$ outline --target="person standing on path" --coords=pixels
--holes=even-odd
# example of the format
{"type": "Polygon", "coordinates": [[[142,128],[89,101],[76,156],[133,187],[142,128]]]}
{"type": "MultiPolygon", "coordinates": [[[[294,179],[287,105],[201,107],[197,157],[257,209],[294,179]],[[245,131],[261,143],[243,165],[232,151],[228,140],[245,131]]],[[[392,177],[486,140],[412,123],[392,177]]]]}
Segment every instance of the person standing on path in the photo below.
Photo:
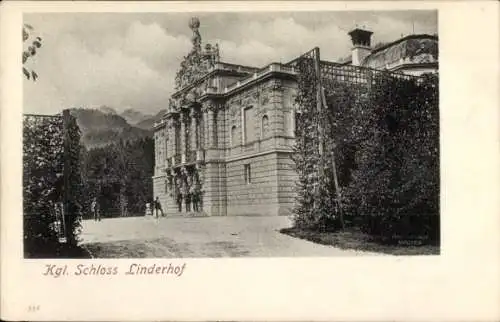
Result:
{"type": "Polygon", "coordinates": [[[159,210],[161,213],[162,217],[164,217],[164,214],[162,209],[161,204],[159,200],[159,197],[156,197],[156,199],[154,203],[155,205],[156,215],[157,219],[159,217],[158,214],[159,210]]]}
{"type": "Polygon", "coordinates": [[[91,211],[93,214],[95,222],[96,221],[101,221],[100,213],[99,208],[99,206],[97,202],[97,198],[95,196],[91,204],[91,211]]]}

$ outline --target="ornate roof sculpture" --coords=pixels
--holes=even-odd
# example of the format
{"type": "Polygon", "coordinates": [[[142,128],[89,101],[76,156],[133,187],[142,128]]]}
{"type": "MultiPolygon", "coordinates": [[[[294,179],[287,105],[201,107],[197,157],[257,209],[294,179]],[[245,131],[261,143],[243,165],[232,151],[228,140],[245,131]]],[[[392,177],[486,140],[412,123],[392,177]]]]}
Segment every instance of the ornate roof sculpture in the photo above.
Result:
{"type": "Polygon", "coordinates": [[[202,39],[199,31],[200,23],[199,19],[196,17],[192,17],[189,21],[189,26],[193,33],[191,40],[193,46],[191,50],[181,63],[175,79],[175,89],[179,90],[191,84],[210,71],[210,70],[219,60],[219,49],[217,44],[214,46],[210,44],[206,44],[204,50],[202,47],[202,39]]]}

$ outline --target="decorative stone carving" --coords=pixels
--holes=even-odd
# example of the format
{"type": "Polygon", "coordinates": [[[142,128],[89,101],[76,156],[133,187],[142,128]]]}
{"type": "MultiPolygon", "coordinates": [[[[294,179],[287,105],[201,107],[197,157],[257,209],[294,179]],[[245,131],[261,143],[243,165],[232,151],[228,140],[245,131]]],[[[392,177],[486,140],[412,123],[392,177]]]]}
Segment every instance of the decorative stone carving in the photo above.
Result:
{"type": "Polygon", "coordinates": [[[174,177],[171,172],[171,170],[167,170],[167,178],[166,187],[169,192],[170,192],[170,196],[173,196],[172,191],[173,193],[173,189],[174,177]]]}
{"type": "Polygon", "coordinates": [[[205,165],[198,163],[197,165],[196,163],[196,168],[198,176],[198,183],[200,186],[200,190],[203,191],[203,185],[205,178],[205,172],[206,168],[205,165]]]}
{"type": "Polygon", "coordinates": [[[278,91],[282,89],[282,81],[278,79],[276,79],[271,82],[270,87],[273,91],[278,91]]]}
{"type": "Polygon", "coordinates": [[[215,112],[220,108],[219,104],[218,104],[211,102],[204,102],[202,106],[202,112],[215,112]]]}
{"type": "Polygon", "coordinates": [[[176,126],[176,118],[172,116],[170,116],[167,120],[167,127],[169,131],[175,130],[176,126]]]}
{"type": "Polygon", "coordinates": [[[254,104],[258,104],[258,103],[260,99],[260,95],[261,93],[259,89],[258,89],[254,91],[251,96],[252,101],[256,103],[254,104]]]}
{"type": "Polygon", "coordinates": [[[192,31],[193,31],[192,41],[193,47],[192,51],[201,51],[201,36],[199,32],[200,22],[198,18],[196,17],[191,17],[189,21],[189,26],[192,31]]]}
{"type": "Polygon", "coordinates": [[[230,109],[230,118],[234,119],[239,115],[240,111],[240,106],[231,106],[230,109]]]}
{"type": "Polygon", "coordinates": [[[213,108],[211,107],[212,103],[210,102],[203,102],[202,105],[201,109],[202,113],[206,113],[207,112],[211,109],[213,108]]]}
{"type": "Polygon", "coordinates": [[[266,107],[260,107],[262,108],[258,109],[257,114],[258,117],[260,118],[265,115],[268,114],[268,108],[266,107]]]}
{"type": "Polygon", "coordinates": [[[180,113],[180,122],[185,125],[190,120],[189,117],[189,110],[184,110],[184,111],[180,113]]]}
{"type": "Polygon", "coordinates": [[[262,106],[268,104],[270,99],[270,93],[267,91],[263,91],[260,96],[260,105],[262,106]]]}
{"type": "Polygon", "coordinates": [[[193,45],[193,47],[189,53],[180,64],[180,69],[177,73],[175,81],[175,86],[176,90],[183,88],[195,82],[208,72],[219,60],[219,50],[218,45],[214,46],[207,44],[204,51],[201,46],[202,41],[201,36],[199,31],[200,23],[199,19],[196,17],[192,17],[189,22],[189,26],[193,33],[191,40],[193,45]]]}

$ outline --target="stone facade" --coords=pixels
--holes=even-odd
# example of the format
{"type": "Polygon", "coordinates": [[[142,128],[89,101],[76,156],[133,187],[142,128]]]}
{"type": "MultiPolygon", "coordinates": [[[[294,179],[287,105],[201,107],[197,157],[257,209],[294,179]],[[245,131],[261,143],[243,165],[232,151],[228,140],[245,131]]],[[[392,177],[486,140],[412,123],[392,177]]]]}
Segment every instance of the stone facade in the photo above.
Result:
{"type": "Polygon", "coordinates": [[[194,212],[193,198],[200,201],[197,211],[210,215],[235,215],[246,214],[263,215],[290,214],[292,203],[291,198],[294,171],[289,169],[292,163],[290,157],[294,141],[293,132],[294,109],[293,104],[296,88],[295,71],[280,64],[272,64],[257,72],[253,69],[218,62],[210,72],[209,76],[196,87],[189,88],[187,92],[179,91],[172,96],[172,105],[161,122],[155,125],[155,158],[154,195],[158,197],[167,213],[194,212]],[[239,78],[242,73],[247,73],[243,81],[234,81],[235,73],[239,78]],[[185,100],[188,95],[198,95],[195,101],[185,100]],[[205,89],[207,83],[212,85],[210,90],[205,89]],[[212,84],[223,84],[224,88],[217,87],[212,84]],[[288,187],[278,187],[283,183],[288,187]],[[187,104],[182,107],[175,104],[187,104]]]}
{"type": "Polygon", "coordinates": [[[295,100],[297,89],[297,73],[292,64],[271,63],[263,68],[237,65],[220,62],[218,45],[201,47],[201,37],[198,31],[199,21],[191,19],[190,26],[193,30],[193,49],[181,64],[180,70],[176,77],[176,91],[171,97],[166,114],[154,127],[155,151],[154,198],[158,197],[166,214],[183,213],[194,213],[208,215],[290,215],[294,205],[296,172],[291,158],[294,141],[295,119],[297,111],[295,100]]]}

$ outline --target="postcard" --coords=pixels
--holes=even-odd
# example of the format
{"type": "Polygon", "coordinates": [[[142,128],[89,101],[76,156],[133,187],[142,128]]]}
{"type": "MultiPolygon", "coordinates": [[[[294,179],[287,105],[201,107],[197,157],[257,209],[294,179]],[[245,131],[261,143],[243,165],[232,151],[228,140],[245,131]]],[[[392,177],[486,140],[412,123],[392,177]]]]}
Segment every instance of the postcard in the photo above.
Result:
{"type": "Polygon", "coordinates": [[[498,122],[499,4],[491,2],[244,2],[116,2],[8,2],[2,6],[2,173],[2,315],[3,319],[117,321],[171,320],[188,321],[416,320],[420,321],[493,320],[500,318],[500,279],[498,197],[499,187],[498,122]]]}

